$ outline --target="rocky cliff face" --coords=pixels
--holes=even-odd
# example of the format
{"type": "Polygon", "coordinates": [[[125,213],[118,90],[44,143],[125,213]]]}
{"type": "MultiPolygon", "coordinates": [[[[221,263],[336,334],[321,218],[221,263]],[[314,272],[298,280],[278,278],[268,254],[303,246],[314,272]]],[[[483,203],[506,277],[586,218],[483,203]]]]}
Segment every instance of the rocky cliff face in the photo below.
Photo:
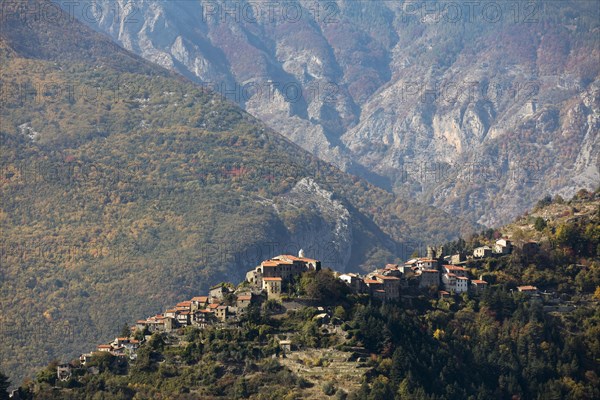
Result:
{"type": "Polygon", "coordinates": [[[580,187],[592,188],[600,182],[599,163],[598,105],[599,11],[595,1],[483,3],[455,2],[449,3],[338,1],[322,2],[304,1],[282,3],[202,1],[97,0],[87,9],[73,7],[73,14],[108,34],[125,47],[150,60],[200,81],[235,101],[304,148],[346,170],[366,177],[376,184],[486,224],[502,224],[524,210],[545,193],[569,196],[580,187]]]}
{"type": "Polygon", "coordinates": [[[290,231],[291,243],[301,243],[306,254],[322,261],[324,265],[342,271],[348,266],[353,264],[351,258],[353,239],[353,231],[350,211],[338,200],[334,199],[333,193],[323,189],[312,178],[303,178],[295,185],[291,191],[282,196],[274,205],[278,214],[290,231]]]}

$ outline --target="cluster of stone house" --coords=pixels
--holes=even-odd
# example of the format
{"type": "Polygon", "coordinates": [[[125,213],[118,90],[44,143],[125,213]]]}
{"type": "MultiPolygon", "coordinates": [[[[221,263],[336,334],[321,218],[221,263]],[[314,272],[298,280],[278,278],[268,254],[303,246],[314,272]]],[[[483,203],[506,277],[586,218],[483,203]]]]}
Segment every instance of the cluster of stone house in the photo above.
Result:
{"type": "MultiPolygon", "coordinates": [[[[117,337],[111,343],[97,345],[96,352],[105,352],[117,356],[127,357],[134,360],[137,356],[137,350],[143,341],[138,340],[132,337],[117,337]]],[[[93,356],[93,353],[80,354],[80,363],[85,366],[93,356]]]]}
{"type": "Polygon", "coordinates": [[[343,281],[356,293],[365,293],[385,301],[399,299],[401,290],[411,288],[428,288],[433,287],[438,288],[442,287],[448,293],[461,293],[469,291],[480,291],[486,288],[488,283],[480,279],[469,279],[467,269],[454,265],[438,265],[438,260],[431,257],[409,259],[404,265],[388,264],[384,268],[375,270],[364,276],[353,273],[346,273],[338,276],[343,281]]]}
{"type": "MultiPolygon", "coordinates": [[[[493,247],[487,246],[488,245],[475,248],[473,252],[473,257],[478,259],[511,254],[514,248],[514,244],[508,238],[501,238],[494,243],[493,247]]],[[[520,246],[524,255],[535,255],[539,250],[539,243],[531,240],[521,244],[520,246]]]]}
{"type": "Polygon", "coordinates": [[[224,284],[220,284],[210,288],[209,296],[197,296],[187,301],[180,302],[162,313],[142,320],[138,320],[132,329],[151,332],[164,331],[168,332],[181,327],[190,326],[204,327],[237,319],[246,313],[248,307],[255,301],[260,300],[256,294],[246,289],[235,291],[224,284]]]}
{"type": "MultiPolygon", "coordinates": [[[[235,322],[247,312],[249,306],[254,303],[261,303],[265,298],[280,300],[284,283],[306,271],[317,271],[321,269],[321,261],[304,257],[302,250],[298,256],[282,255],[264,261],[245,275],[247,284],[236,290],[224,283],[211,287],[207,296],[198,296],[186,301],[181,302],[163,312],[139,321],[130,330],[148,333],[164,331],[169,332],[175,329],[187,326],[195,326],[202,328],[220,323],[235,322]]],[[[383,268],[375,270],[363,276],[355,273],[336,273],[339,279],[346,283],[352,292],[366,294],[383,301],[399,300],[402,290],[432,288],[439,288],[441,298],[454,293],[485,290],[489,284],[485,280],[469,278],[467,269],[457,264],[464,264],[465,258],[461,255],[436,258],[436,251],[429,247],[427,257],[409,259],[403,264],[388,264],[383,268]]],[[[132,337],[117,337],[112,343],[97,345],[97,351],[135,359],[137,350],[141,343],[132,337]]],[[[506,239],[500,239],[496,244],[494,251],[498,254],[510,254],[513,245],[506,239]]],[[[537,293],[537,288],[530,286],[520,286],[517,291],[530,294],[537,293]]],[[[484,247],[475,249],[474,257],[486,257],[487,249],[484,247]]],[[[93,353],[80,355],[80,361],[83,366],[91,359],[93,353]]],[[[65,370],[61,370],[60,376],[65,376],[65,370]]]]}
{"type": "Polygon", "coordinates": [[[218,323],[238,320],[240,316],[244,315],[251,304],[261,302],[263,293],[270,299],[281,299],[282,284],[292,277],[297,276],[306,271],[321,269],[321,261],[303,257],[302,250],[298,257],[290,255],[281,255],[265,261],[245,275],[248,285],[236,290],[225,284],[221,284],[211,287],[207,296],[198,296],[186,301],[178,303],[164,312],[136,322],[135,329],[152,332],[159,331],[168,331],[187,326],[197,326],[201,328],[218,323]]]}
{"type": "Polygon", "coordinates": [[[261,290],[265,292],[268,299],[280,299],[284,283],[294,277],[298,276],[304,272],[311,271],[317,271],[321,269],[321,262],[317,260],[305,257],[301,249],[297,257],[292,255],[281,255],[264,261],[258,266],[246,274],[246,280],[254,290],[261,290]]]}
{"type": "Polygon", "coordinates": [[[346,283],[354,293],[366,293],[373,297],[384,301],[400,299],[400,293],[403,282],[402,277],[403,275],[401,271],[396,265],[389,264],[384,268],[375,270],[365,276],[353,273],[347,273],[339,275],[338,278],[346,283]]]}
{"type": "MultiPolygon", "coordinates": [[[[148,333],[159,332],[169,332],[185,326],[195,326],[201,328],[221,323],[238,321],[240,317],[244,315],[251,304],[263,302],[263,293],[270,299],[281,299],[282,284],[289,279],[306,271],[317,271],[321,269],[320,261],[304,257],[301,250],[299,256],[281,255],[265,261],[255,268],[247,273],[247,282],[250,284],[235,291],[226,284],[221,284],[211,287],[207,296],[197,296],[187,301],[183,301],[159,314],[137,321],[135,325],[131,327],[131,331],[139,331],[148,333]]],[[[96,351],[109,353],[116,356],[127,356],[133,359],[140,342],[132,338],[117,338],[112,343],[98,345],[96,351]]],[[[83,366],[92,358],[93,352],[80,355],[80,361],[83,366]]]]}
{"type": "MultiPolygon", "coordinates": [[[[164,313],[155,315],[142,320],[138,320],[134,326],[130,327],[132,332],[138,330],[145,333],[164,332],[169,332],[175,329],[187,326],[196,326],[201,328],[235,319],[244,314],[249,306],[259,298],[254,293],[245,291],[235,292],[225,285],[221,284],[211,288],[208,296],[197,296],[188,301],[183,301],[168,309],[164,313]],[[225,304],[225,299],[229,294],[233,295],[227,300],[229,304],[225,304]]],[[[111,343],[97,345],[96,352],[106,352],[112,355],[127,357],[135,359],[137,350],[142,342],[132,337],[118,337],[111,343]]],[[[93,357],[94,352],[80,355],[80,364],[85,365],[93,357]]]]}

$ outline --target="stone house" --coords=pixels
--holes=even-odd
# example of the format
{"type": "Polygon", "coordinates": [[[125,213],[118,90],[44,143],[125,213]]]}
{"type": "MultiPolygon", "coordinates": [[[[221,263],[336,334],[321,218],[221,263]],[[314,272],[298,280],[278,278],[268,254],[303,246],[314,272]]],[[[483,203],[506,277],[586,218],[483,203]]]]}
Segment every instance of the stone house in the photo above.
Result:
{"type": "Polygon", "coordinates": [[[265,290],[267,294],[267,299],[275,299],[279,300],[281,298],[282,286],[282,277],[263,277],[263,290],[265,290]]]}
{"type": "Polygon", "coordinates": [[[486,281],[479,279],[477,280],[473,280],[471,281],[471,285],[472,289],[476,292],[480,292],[484,290],[488,287],[488,283],[486,281]]]}
{"type": "Polygon", "coordinates": [[[504,255],[510,254],[512,251],[512,242],[506,238],[502,238],[502,239],[497,240],[495,245],[494,246],[494,253],[504,255]]]}
{"type": "Polygon", "coordinates": [[[410,259],[402,265],[399,265],[398,268],[401,273],[405,274],[408,272],[414,271],[413,270],[415,267],[416,269],[417,259],[410,259]]]}
{"type": "Polygon", "coordinates": [[[195,296],[197,297],[193,297],[190,301],[191,305],[190,310],[192,312],[194,312],[198,310],[206,308],[208,304],[208,296],[195,296]]]}
{"type": "MultiPolygon", "coordinates": [[[[144,330],[146,327],[151,332],[159,331],[166,329],[165,325],[165,321],[169,319],[161,314],[156,314],[158,315],[150,317],[145,320],[138,320],[136,323],[136,329],[144,330]]],[[[174,319],[174,313],[173,316],[174,319]]]]}
{"type": "Polygon", "coordinates": [[[416,262],[416,266],[419,270],[432,269],[436,269],[437,267],[437,260],[430,258],[418,258],[416,262]]]}
{"type": "Polygon", "coordinates": [[[72,369],[70,364],[61,364],[57,366],[57,376],[60,381],[68,381],[71,377],[72,373],[72,369]]]}
{"type": "Polygon", "coordinates": [[[538,288],[534,286],[529,285],[525,285],[523,286],[518,286],[517,288],[518,292],[519,292],[531,295],[539,293],[538,292],[538,288]]]}
{"type": "Polygon", "coordinates": [[[454,274],[458,277],[468,277],[468,270],[464,268],[459,266],[449,265],[443,265],[442,269],[444,273],[449,273],[454,274]]]}
{"type": "Polygon", "coordinates": [[[338,278],[347,284],[354,293],[360,293],[364,291],[365,287],[363,280],[358,274],[352,273],[346,273],[345,274],[341,274],[338,278]]]}
{"type": "Polygon", "coordinates": [[[225,295],[229,293],[229,289],[222,284],[219,284],[214,286],[210,288],[209,293],[210,301],[213,302],[221,301],[224,299],[225,295]]]}
{"type": "MultiPolygon", "coordinates": [[[[467,258],[466,257],[465,253],[461,252],[455,254],[450,257],[450,263],[455,265],[466,261],[467,258]]],[[[491,253],[491,248],[490,251],[491,253]]]]}
{"type": "Polygon", "coordinates": [[[191,315],[190,311],[179,311],[176,316],[176,320],[179,325],[182,326],[186,326],[191,324],[191,315]]]}
{"type": "Polygon", "coordinates": [[[377,281],[383,285],[384,296],[385,300],[398,300],[400,297],[400,278],[393,276],[387,276],[376,274],[373,278],[377,281]]]}
{"type": "Polygon", "coordinates": [[[215,315],[218,320],[222,322],[225,322],[227,318],[228,314],[228,307],[223,305],[219,305],[215,310],[215,315]]]}
{"type": "Polygon", "coordinates": [[[247,272],[246,276],[246,280],[250,283],[258,287],[263,287],[262,279],[267,278],[273,278],[277,277],[283,280],[288,280],[292,277],[297,276],[306,271],[317,271],[321,269],[321,262],[317,260],[308,258],[301,256],[283,255],[279,255],[263,262],[252,271],[247,272]]]}
{"type": "Polygon", "coordinates": [[[383,290],[383,283],[375,279],[369,278],[365,278],[363,281],[367,289],[367,292],[372,296],[377,297],[376,292],[382,294],[380,296],[383,301],[385,297],[385,293],[383,290]]]}
{"type": "Polygon", "coordinates": [[[92,360],[93,354],[91,353],[83,353],[85,354],[81,354],[79,358],[81,365],[85,366],[88,362],[92,360]]]}
{"type": "Polygon", "coordinates": [[[185,302],[181,302],[177,303],[175,309],[178,311],[190,311],[192,306],[192,305],[191,301],[183,301],[185,302]]]}
{"type": "Polygon", "coordinates": [[[204,309],[206,310],[199,310],[195,312],[193,316],[193,320],[194,324],[200,326],[198,327],[204,328],[211,324],[214,318],[214,314],[212,311],[208,310],[204,309]]]}
{"type": "Polygon", "coordinates": [[[434,269],[424,269],[417,272],[419,279],[419,288],[427,288],[433,286],[437,287],[440,283],[440,275],[438,270],[434,269]]]}
{"type": "Polygon", "coordinates": [[[484,258],[491,257],[493,251],[491,250],[493,249],[488,246],[482,246],[475,249],[474,248],[473,256],[476,258],[484,258]]]}
{"type": "Polygon", "coordinates": [[[252,293],[245,293],[243,294],[239,294],[236,298],[236,306],[240,309],[245,309],[252,304],[253,297],[252,293]]]}
{"type": "Polygon", "coordinates": [[[97,351],[100,352],[111,352],[112,350],[112,346],[109,344],[101,344],[97,346],[97,351]]]}
{"type": "Polygon", "coordinates": [[[306,271],[311,271],[309,270],[317,271],[321,269],[321,262],[318,260],[305,257],[301,251],[299,256],[287,255],[281,255],[273,258],[273,260],[288,261],[292,262],[296,268],[296,270],[301,272],[306,271]]]}

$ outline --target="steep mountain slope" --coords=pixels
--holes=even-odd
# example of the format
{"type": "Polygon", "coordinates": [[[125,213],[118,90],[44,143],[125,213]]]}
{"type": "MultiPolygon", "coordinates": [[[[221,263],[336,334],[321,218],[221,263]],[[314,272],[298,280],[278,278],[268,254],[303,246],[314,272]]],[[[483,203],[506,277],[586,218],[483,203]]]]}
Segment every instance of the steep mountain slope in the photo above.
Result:
{"type": "Polygon", "coordinates": [[[592,189],[600,181],[599,86],[598,78],[600,10],[595,0],[568,1],[466,2],[367,1],[341,0],[322,2],[303,0],[282,3],[203,1],[92,0],[87,12],[72,5],[73,15],[106,32],[125,47],[150,60],[204,83],[243,105],[249,111],[310,152],[345,169],[368,178],[373,183],[486,224],[504,224],[534,204],[541,192],[570,196],[581,187],[592,189]]]}
{"type": "Polygon", "coordinates": [[[108,335],[133,315],[154,313],[176,299],[197,294],[223,279],[238,280],[246,270],[274,254],[298,252],[299,248],[337,269],[358,269],[399,257],[423,240],[443,241],[473,226],[436,209],[400,200],[309,155],[219,95],[203,89],[112,44],[111,40],[90,30],[46,0],[31,0],[3,4],[0,32],[1,143],[0,208],[1,237],[0,302],[0,369],[11,374],[14,382],[57,354],[75,355],[108,335]]]}
{"type": "Polygon", "coordinates": [[[464,263],[466,273],[473,280],[481,276],[488,284],[465,293],[449,293],[438,299],[437,293],[424,289],[419,296],[410,289],[401,289],[411,301],[380,303],[348,291],[348,287],[328,270],[305,273],[294,287],[296,296],[319,293],[327,313],[315,305],[299,308],[296,301],[284,302],[285,313],[255,303],[241,319],[230,318],[220,325],[192,326],[146,336],[138,329],[128,335],[142,341],[134,360],[118,356],[123,338],[109,342],[113,353],[93,353],[82,365],[79,359],[70,360],[70,375],[57,380],[57,363],[52,363],[38,373],[38,380],[20,386],[21,399],[85,399],[101,397],[191,399],[312,399],[341,398],[352,400],[377,399],[495,399],[522,398],[595,399],[600,397],[598,374],[600,365],[600,188],[593,193],[581,189],[572,200],[543,198],[531,213],[504,227],[450,244],[470,251],[484,243],[493,243],[496,233],[508,234],[515,245],[510,254],[471,259],[464,263]],[[538,287],[526,293],[518,289],[523,285],[538,287]]]}

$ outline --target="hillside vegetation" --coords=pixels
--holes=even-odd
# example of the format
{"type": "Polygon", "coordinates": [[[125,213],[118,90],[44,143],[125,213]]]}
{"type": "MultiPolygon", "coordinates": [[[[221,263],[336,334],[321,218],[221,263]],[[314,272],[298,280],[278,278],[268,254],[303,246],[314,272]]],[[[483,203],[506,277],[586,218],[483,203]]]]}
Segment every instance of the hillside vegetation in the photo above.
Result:
{"type": "MultiPolygon", "coordinates": [[[[328,270],[304,273],[296,285],[299,296],[309,294],[319,282],[330,295],[321,299],[329,319],[324,321],[316,307],[304,307],[281,314],[271,299],[260,308],[253,305],[241,322],[214,328],[185,328],[169,333],[154,333],[142,346],[135,361],[100,353],[82,368],[74,359],[72,376],[63,382],[56,379],[56,362],[39,371],[36,381],[24,382],[20,390],[23,398],[49,399],[142,398],[320,399],[327,398],[362,400],[523,399],[597,399],[600,395],[600,214],[600,193],[581,192],[571,200],[548,204],[548,199],[542,200],[535,213],[558,216],[548,220],[547,239],[555,242],[556,246],[542,249],[539,258],[525,261],[519,252],[498,258],[495,268],[485,265],[469,265],[484,274],[491,287],[438,299],[436,295],[403,296],[401,301],[382,304],[366,295],[354,295],[328,270]],[[532,283],[529,268],[550,272],[560,285],[540,281],[541,296],[514,291],[515,284],[532,283]],[[555,212],[561,203],[587,212],[575,221],[563,221],[555,212]],[[281,338],[289,338],[294,347],[291,351],[282,349],[281,338]],[[511,280],[502,280],[498,274],[510,275],[511,280]]],[[[468,246],[485,237],[479,236],[463,242],[468,246]]]]}
{"type": "Polygon", "coordinates": [[[425,240],[448,240],[473,226],[434,209],[401,200],[312,157],[228,101],[131,54],[41,0],[4,4],[0,29],[1,142],[0,215],[2,247],[0,277],[0,366],[16,381],[33,372],[36,367],[63,353],[73,356],[110,334],[133,314],[153,314],[179,297],[194,295],[226,277],[239,279],[244,271],[272,255],[303,250],[337,269],[366,267],[372,263],[396,260],[399,253],[425,240]],[[42,18],[22,6],[56,13],[42,18]]]}

